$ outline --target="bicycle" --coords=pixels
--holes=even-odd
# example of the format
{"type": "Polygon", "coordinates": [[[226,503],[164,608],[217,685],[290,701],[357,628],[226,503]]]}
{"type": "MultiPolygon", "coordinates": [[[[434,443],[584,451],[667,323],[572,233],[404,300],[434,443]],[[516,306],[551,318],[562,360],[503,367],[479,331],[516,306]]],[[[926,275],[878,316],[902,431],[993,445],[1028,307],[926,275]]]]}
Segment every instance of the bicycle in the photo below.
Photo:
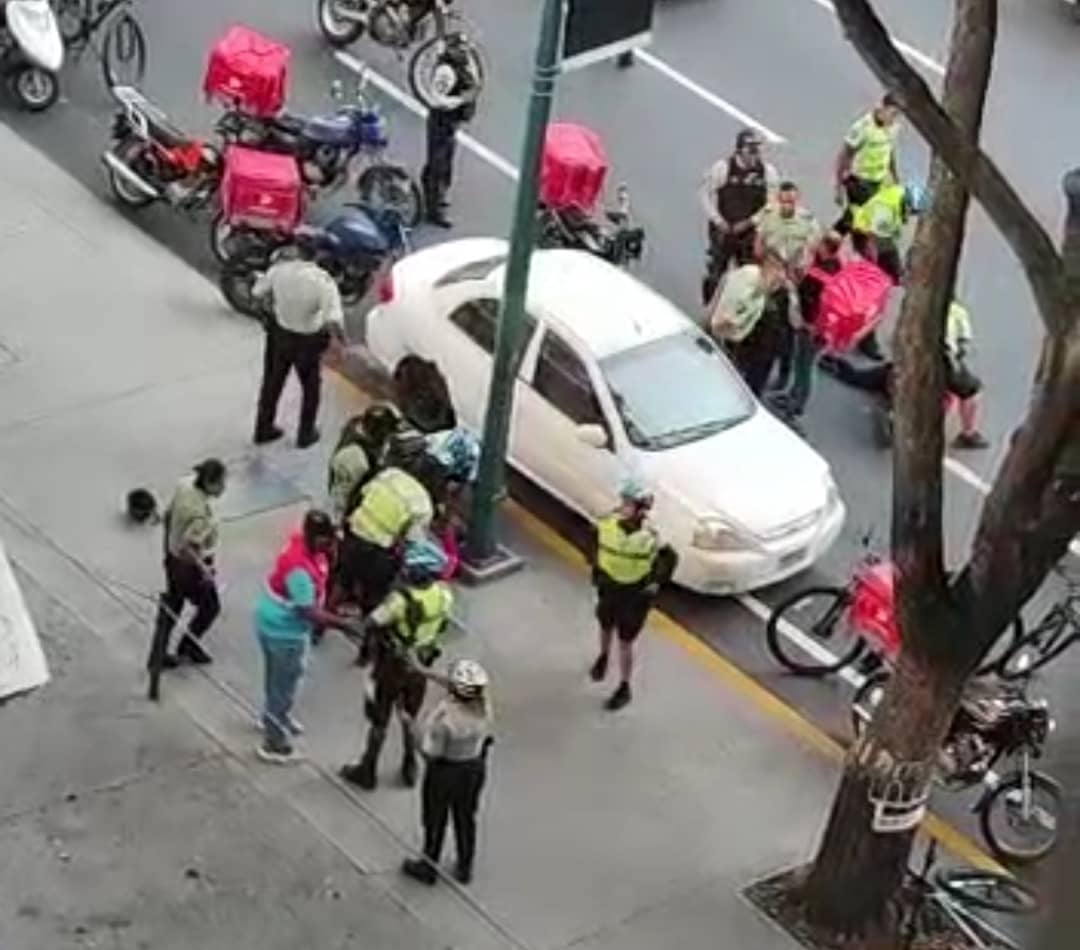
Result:
{"type": "MultiPolygon", "coordinates": [[[[891,563],[870,550],[872,536],[868,533],[861,542],[865,552],[846,586],[820,585],[797,591],[780,602],[771,613],[766,626],[766,645],[779,663],[797,675],[817,677],[836,672],[860,662],[860,673],[869,674],[895,659],[900,649],[900,635],[894,612],[895,571],[891,563]]],[[[1005,649],[1010,652],[1024,637],[1023,620],[1018,615],[1011,627],[1011,642],[1005,649]]],[[[979,675],[996,669],[1008,652],[984,661],[978,671],[979,675]]]]}
{"type": "Polygon", "coordinates": [[[101,62],[104,80],[108,88],[140,85],[145,74],[147,53],[145,36],[133,12],[134,0],[54,0],[59,29],[66,48],[77,57],[90,48],[101,62]],[[99,49],[94,41],[99,32],[104,34],[99,49]]]}
{"type": "Polygon", "coordinates": [[[899,932],[903,949],[919,946],[916,942],[945,938],[950,948],[970,950],[1022,950],[1019,943],[983,918],[984,911],[1008,917],[1031,916],[1039,910],[1039,896],[1028,886],[1007,875],[970,868],[939,869],[932,873],[937,857],[937,841],[931,839],[920,869],[909,868],[900,892],[901,914],[899,932]],[[965,943],[955,943],[957,936],[965,943]]]}
{"type": "Polygon", "coordinates": [[[1003,680],[1011,681],[1027,677],[1054,660],[1080,639],[1080,577],[1071,576],[1058,566],[1052,570],[1064,583],[1066,588],[1064,596],[1048,610],[1033,629],[1023,637],[1019,638],[996,664],[994,670],[1003,680]]]}

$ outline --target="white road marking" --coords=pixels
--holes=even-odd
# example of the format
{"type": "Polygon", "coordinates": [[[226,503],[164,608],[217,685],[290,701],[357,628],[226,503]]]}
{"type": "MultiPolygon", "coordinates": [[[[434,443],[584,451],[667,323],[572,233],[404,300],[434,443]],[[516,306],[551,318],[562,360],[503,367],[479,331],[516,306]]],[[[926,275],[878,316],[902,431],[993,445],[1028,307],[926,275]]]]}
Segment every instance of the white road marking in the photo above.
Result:
{"type": "MultiPolygon", "coordinates": [[[[334,58],[351,71],[363,77],[386,95],[420,118],[426,118],[428,109],[414,97],[361,61],[345,51],[335,51],[334,58]]],[[[505,158],[467,133],[459,131],[457,137],[460,143],[479,158],[512,180],[517,180],[519,176],[517,168],[505,158]]]]}
{"type": "MultiPolygon", "coordinates": [[[[932,57],[913,46],[892,36],[892,41],[896,48],[909,59],[938,75],[943,76],[946,68],[932,57]]],[[[815,4],[836,16],[835,5],[829,0],[810,0],[815,4]]]]}
{"type": "Polygon", "coordinates": [[[742,124],[756,130],[772,144],[784,144],[787,140],[782,136],[731,103],[702,86],[662,60],[642,48],[635,53],[635,58],[660,73],[707,103],[724,112],[742,124]]]}

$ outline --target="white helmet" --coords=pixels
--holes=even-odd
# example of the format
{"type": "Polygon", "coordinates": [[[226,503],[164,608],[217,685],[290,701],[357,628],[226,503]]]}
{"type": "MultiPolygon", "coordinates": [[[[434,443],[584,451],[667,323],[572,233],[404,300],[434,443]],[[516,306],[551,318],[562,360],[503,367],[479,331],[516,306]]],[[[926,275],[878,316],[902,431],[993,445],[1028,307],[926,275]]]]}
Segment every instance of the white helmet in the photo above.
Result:
{"type": "Polygon", "coordinates": [[[450,688],[457,695],[463,698],[473,698],[485,688],[489,682],[488,674],[480,664],[474,660],[462,658],[454,661],[451,666],[449,672],[450,688]]]}

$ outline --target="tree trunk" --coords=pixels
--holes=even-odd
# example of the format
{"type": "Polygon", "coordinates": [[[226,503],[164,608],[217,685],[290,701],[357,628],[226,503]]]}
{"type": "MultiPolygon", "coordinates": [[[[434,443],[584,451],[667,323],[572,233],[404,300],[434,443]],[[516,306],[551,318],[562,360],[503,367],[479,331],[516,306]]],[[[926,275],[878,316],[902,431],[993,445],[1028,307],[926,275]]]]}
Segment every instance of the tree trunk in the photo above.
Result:
{"type": "MultiPolygon", "coordinates": [[[[927,790],[924,780],[931,774],[962,690],[964,677],[954,670],[940,670],[915,655],[904,655],[868,733],[849,750],[843,775],[818,856],[802,891],[809,922],[839,936],[888,936],[893,931],[889,905],[901,882],[915,830],[893,833],[878,833],[873,830],[874,799],[884,797],[892,780],[901,780],[913,797],[927,790]]],[[[943,615],[934,630],[940,637],[948,634],[954,619],[943,615]]]]}

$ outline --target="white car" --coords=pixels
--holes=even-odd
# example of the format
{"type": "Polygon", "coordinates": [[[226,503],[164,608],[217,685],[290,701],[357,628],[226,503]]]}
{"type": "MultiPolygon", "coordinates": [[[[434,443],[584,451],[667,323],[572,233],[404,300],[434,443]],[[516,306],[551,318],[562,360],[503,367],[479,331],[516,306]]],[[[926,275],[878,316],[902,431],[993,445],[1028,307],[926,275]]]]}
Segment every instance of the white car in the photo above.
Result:
{"type": "MultiPolygon", "coordinates": [[[[644,480],[656,494],[653,523],[680,556],[675,582],[701,593],[730,594],[770,584],[809,567],[833,542],[844,524],[845,508],[826,461],[758,403],[719,349],[677,308],[629,274],[581,251],[546,250],[534,252],[509,441],[509,461],[515,468],[580,514],[593,519],[615,507],[619,482],[630,473],[644,480]]],[[[410,353],[436,361],[447,379],[461,422],[478,433],[482,431],[507,251],[507,242],[491,239],[451,241],[413,254],[398,262],[380,287],[380,302],[368,316],[367,343],[374,358],[389,372],[410,353]]]]}

